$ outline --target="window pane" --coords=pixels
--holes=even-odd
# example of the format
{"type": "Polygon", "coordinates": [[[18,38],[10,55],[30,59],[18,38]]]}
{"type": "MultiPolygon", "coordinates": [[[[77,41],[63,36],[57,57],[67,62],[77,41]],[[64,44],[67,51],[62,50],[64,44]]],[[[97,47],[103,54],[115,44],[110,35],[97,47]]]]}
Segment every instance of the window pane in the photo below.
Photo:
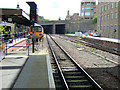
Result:
{"type": "Polygon", "coordinates": [[[90,3],[86,3],[86,5],[90,5],[90,3]]]}
{"type": "Polygon", "coordinates": [[[114,8],[114,4],[113,1],[111,7],[114,8]]]}
{"type": "Polygon", "coordinates": [[[93,10],[95,8],[91,7],[85,7],[85,10],[93,10]]]}
{"type": "Polygon", "coordinates": [[[84,13],[81,13],[81,16],[84,16],[84,13]]]}
{"type": "Polygon", "coordinates": [[[111,26],[111,33],[113,29],[113,26],[111,26]]]}
{"type": "Polygon", "coordinates": [[[118,7],[118,2],[116,2],[116,7],[118,7]]]}
{"type": "Polygon", "coordinates": [[[84,11],[84,8],[82,8],[81,11],[84,11]]]}
{"type": "Polygon", "coordinates": [[[115,32],[117,31],[117,25],[115,25],[114,33],[115,32]]]}
{"type": "Polygon", "coordinates": [[[95,5],[95,3],[91,3],[91,5],[95,5]]]}
{"type": "Polygon", "coordinates": [[[108,3],[108,11],[110,9],[110,5],[108,3]]]}
{"type": "Polygon", "coordinates": [[[109,33],[109,26],[107,26],[107,30],[109,33]]]}
{"type": "Polygon", "coordinates": [[[90,15],[90,12],[85,12],[86,17],[87,16],[90,15]]]}

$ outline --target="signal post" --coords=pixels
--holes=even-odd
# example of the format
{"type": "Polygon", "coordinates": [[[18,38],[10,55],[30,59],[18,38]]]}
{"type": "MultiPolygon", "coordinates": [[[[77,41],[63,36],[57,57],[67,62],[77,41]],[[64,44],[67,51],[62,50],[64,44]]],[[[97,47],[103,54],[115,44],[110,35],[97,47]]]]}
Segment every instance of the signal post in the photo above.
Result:
{"type": "Polygon", "coordinates": [[[33,33],[32,34],[33,38],[32,36],[32,53],[36,52],[35,51],[35,44],[34,46],[35,42],[35,36],[34,23],[37,22],[37,17],[36,13],[37,9],[36,11],[37,7],[37,4],[36,6],[35,2],[26,2],[30,7],[30,19],[32,27],[33,27],[32,30],[33,33]]]}

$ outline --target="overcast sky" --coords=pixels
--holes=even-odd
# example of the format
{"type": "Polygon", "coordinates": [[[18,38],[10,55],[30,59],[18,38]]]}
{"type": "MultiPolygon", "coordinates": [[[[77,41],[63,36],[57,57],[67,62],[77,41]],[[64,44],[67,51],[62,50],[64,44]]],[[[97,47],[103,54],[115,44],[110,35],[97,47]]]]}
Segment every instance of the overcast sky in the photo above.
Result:
{"type": "Polygon", "coordinates": [[[68,9],[70,12],[70,14],[76,13],[80,13],[80,2],[81,0],[1,0],[0,4],[0,8],[16,8],[18,2],[19,2],[20,6],[21,7],[25,9],[25,10],[28,9],[25,4],[26,2],[27,1],[34,1],[37,5],[38,11],[38,15],[43,16],[44,16],[45,19],[56,20],[58,20],[59,17],[61,17],[61,19],[65,19],[65,18],[67,14],[68,9]]]}

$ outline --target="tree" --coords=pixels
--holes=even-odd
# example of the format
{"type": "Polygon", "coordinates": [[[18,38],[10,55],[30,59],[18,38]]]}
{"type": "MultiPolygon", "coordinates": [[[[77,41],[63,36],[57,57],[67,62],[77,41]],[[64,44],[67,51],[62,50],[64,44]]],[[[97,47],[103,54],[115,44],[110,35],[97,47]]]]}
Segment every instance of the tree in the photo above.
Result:
{"type": "Polygon", "coordinates": [[[96,24],[97,22],[97,16],[94,16],[93,20],[93,24],[96,24]]]}
{"type": "Polygon", "coordinates": [[[58,20],[61,21],[61,17],[60,16],[58,20]]]}

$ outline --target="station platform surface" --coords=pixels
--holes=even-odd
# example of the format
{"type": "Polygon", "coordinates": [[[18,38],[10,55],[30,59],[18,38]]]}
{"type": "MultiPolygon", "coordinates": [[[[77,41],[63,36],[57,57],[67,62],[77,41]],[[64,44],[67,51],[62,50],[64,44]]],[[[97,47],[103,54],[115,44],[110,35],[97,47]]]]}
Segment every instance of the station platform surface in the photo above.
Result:
{"type": "Polygon", "coordinates": [[[0,62],[0,79],[2,82],[0,86],[0,88],[4,89],[5,88],[21,88],[19,89],[26,88],[35,88],[44,89],[42,88],[48,89],[52,88],[53,89],[55,88],[54,81],[52,73],[52,71],[49,57],[48,50],[45,46],[44,48],[42,48],[40,52],[35,54],[31,53],[29,54],[31,55],[27,56],[26,51],[14,51],[9,53],[5,58],[5,59],[0,62]]]}
{"type": "Polygon", "coordinates": [[[7,56],[5,56],[5,59],[4,59],[0,62],[0,81],[1,81],[1,85],[0,86],[1,88],[11,88],[11,87],[14,83],[17,77],[17,78],[22,68],[23,68],[24,65],[28,58],[28,56],[25,55],[22,55],[22,54],[24,54],[23,52],[20,53],[20,52],[17,53],[17,52],[8,53],[13,55],[7,55],[7,56]],[[14,55],[12,53],[14,53],[14,55]],[[20,55],[21,54],[21,55],[20,55]]]}
{"type": "Polygon", "coordinates": [[[45,55],[46,54],[42,55],[38,54],[36,55],[30,55],[28,60],[27,60],[26,64],[21,72],[21,74],[20,74],[18,79],[17,79],[15,84],[13,88],[36,88],[43,89],[43,88],[47,89],[51,88],[55,88],[54,83],[52,72],[52,71],[49,60],[49,56],[47,54],[45,55]]]}

